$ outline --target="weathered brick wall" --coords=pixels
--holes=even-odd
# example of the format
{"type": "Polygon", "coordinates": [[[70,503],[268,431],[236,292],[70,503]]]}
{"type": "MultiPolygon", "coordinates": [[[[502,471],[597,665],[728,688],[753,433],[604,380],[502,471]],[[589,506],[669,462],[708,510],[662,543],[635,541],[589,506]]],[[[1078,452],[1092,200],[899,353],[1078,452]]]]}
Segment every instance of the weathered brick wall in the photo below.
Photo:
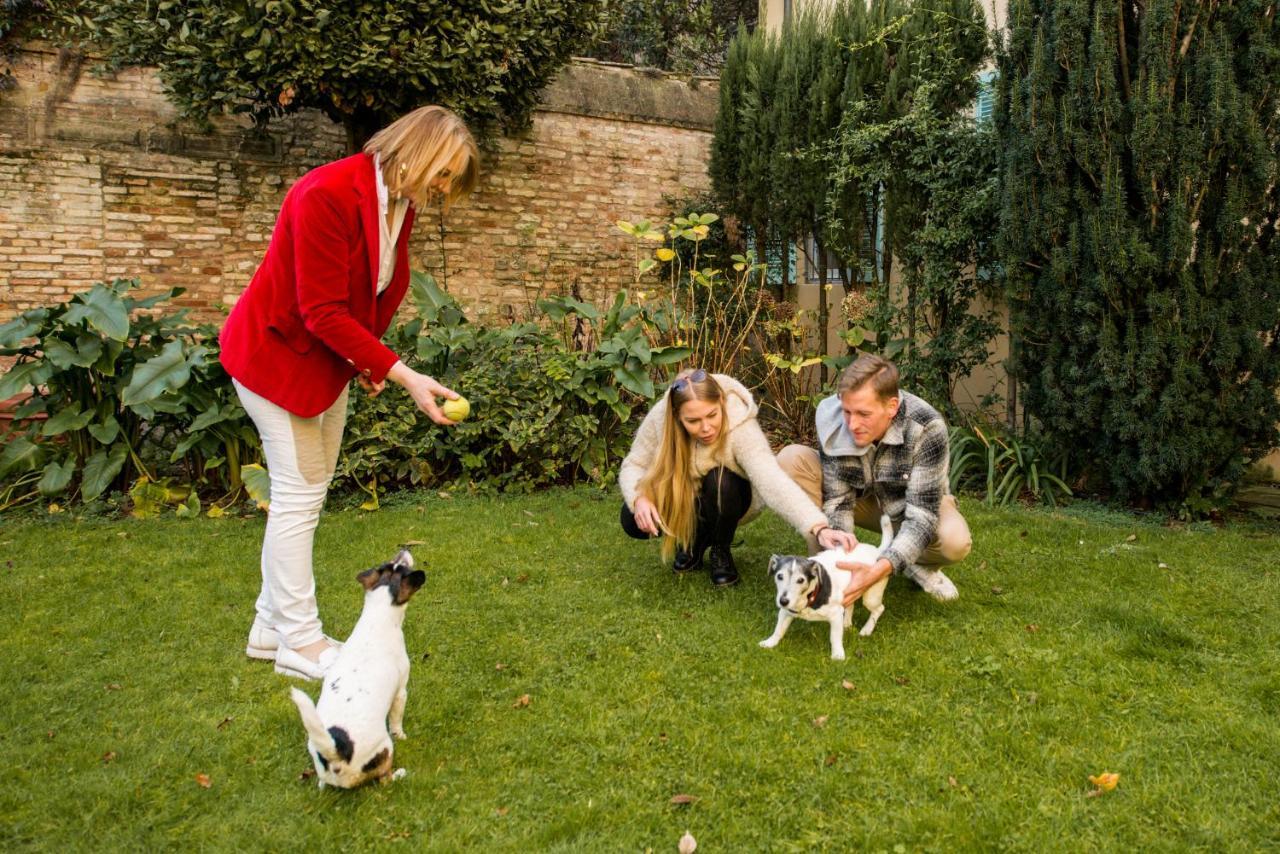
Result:
{"type": "MultiPolygon", "coordinates": [[[[0,320],[32,306],[58,301],[98,280],[139,276],[149,291],[180,285],[188,291],[179,301],[206,318],[217,317],[216,306],[232,304],[248,282],[266,246],[283,193],[305,170],[345,154],[342,132],[316,112],[273,122],[264,136],[231,119],[218,120],[210,130],[178,122],[153,70],[132,69],[108,76],[49,47],[27,46],[15,67],[17,88],[0,94],[0,320]]],[[[440,273],[443,257],[448,288],[477,312],[523,311],[540,295],[565,291],[576,281],[587,295],[600,297],[631,281],[631,244],[612,224],[617,219],[660,218],[668,213],[664,198],[706,189],[706,165],[716,98],[714,81],[685,82],[598,63],[577,62],[548,87],[526,137],[500,140],[496,152],[485,155],[481,190],[448,216],[443,243],[434,211],[420,217],[411,246],[414,266],[440,273]]]]}

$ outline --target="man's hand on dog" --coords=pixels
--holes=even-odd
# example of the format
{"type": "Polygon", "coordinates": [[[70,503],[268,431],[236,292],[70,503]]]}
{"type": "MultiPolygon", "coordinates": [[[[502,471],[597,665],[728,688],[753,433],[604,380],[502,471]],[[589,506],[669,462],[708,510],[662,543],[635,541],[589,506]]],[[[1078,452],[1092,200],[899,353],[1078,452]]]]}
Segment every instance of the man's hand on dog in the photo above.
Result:
{"type": "Polygon", "coordinates": [[[851,561],[835,563],[837,567],[850,572],[852,577],[844,592],[843,601],[843,606],[848,609],[859,599],[865,590],[887,576],[892,570],[892,564],[887,560],[882,558],[873,565],[851,561]]]}

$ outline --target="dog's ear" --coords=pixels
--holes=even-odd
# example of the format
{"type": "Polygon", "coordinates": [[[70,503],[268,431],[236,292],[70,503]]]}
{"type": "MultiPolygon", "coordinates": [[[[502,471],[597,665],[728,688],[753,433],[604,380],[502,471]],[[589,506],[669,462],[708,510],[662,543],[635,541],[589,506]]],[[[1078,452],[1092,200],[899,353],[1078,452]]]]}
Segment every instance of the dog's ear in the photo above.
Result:
{"type": "Polygon", "coordinates": [[[768,572],[771,576],[778,571],[781,567],[783,556],[781,555],[775,554],[771,556],[768,566],[768,572]]]}
{"type": "Polygon", "coordinates": [[[391,563],[391,569],[395,570],[408,571],[414,568],[414,559],[408,549],[402,549],[396,556],[391,563]]]}
{"type": "Polygon", "coordinates": [[[424,585],[426,578],[425,572],[417,569],[400,577],[395,588],[393,600],[397,605],[403,605],[424,585]]]}
{"type": "Polygon", "coordinates": [[[820,563],[811,559],[804,560],[804,572],[807,581],[812,581],[818,578],[822,567],[820,563]]]}
{"type": "Polygon", "coordinates": [[[372,590],[381,580],[386,571],[385,566],[368,569],[360,573],[356,577],[362,586],[367,591],[372,590]]]}

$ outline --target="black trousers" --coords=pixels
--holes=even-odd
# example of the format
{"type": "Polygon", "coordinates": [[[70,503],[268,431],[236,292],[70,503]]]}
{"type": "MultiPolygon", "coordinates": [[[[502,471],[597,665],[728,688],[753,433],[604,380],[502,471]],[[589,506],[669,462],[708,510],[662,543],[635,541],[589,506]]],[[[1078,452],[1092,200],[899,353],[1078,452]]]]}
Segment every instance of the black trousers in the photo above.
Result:
{"type": "MultiPolygon", "coordinates": [[[[709,546],[730,546],[733,540],[739,523],[750,507],[752,498],[751,484],[747,479],[726,468],[721,467],[712,470],[702,479],[699,492],[696,498],[697,517],[694,548],[687,550],[698,556],[709,546]]],[[[620,519],[623,529],[631,538],[646,539],[651,537],[637,526],[633,512],[624,503],[621,509],[620,519]]]]}

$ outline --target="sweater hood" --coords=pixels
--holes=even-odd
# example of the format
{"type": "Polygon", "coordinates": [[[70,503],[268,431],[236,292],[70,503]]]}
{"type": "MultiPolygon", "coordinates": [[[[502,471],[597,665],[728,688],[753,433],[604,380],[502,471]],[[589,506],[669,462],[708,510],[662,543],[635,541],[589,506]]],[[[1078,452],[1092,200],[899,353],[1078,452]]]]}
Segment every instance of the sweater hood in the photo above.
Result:
{"type": "Polygon", "coordinates": [[[724,395],[724,404],[729,431],[754,418],[758,415],[758,407],[750,391],[738,380],[730,376],[722,374],[712,374],[724,395]]]}
{"type": "Polygon", "coordinates": [[[841,402],[838,396],[832,395],[819,402],[815,414],[815,424],[818,441],[823,453],[830,457],[859,456],[864,455],[870,446],[859,448],[854,441],[845,424],[841,402]]]}

